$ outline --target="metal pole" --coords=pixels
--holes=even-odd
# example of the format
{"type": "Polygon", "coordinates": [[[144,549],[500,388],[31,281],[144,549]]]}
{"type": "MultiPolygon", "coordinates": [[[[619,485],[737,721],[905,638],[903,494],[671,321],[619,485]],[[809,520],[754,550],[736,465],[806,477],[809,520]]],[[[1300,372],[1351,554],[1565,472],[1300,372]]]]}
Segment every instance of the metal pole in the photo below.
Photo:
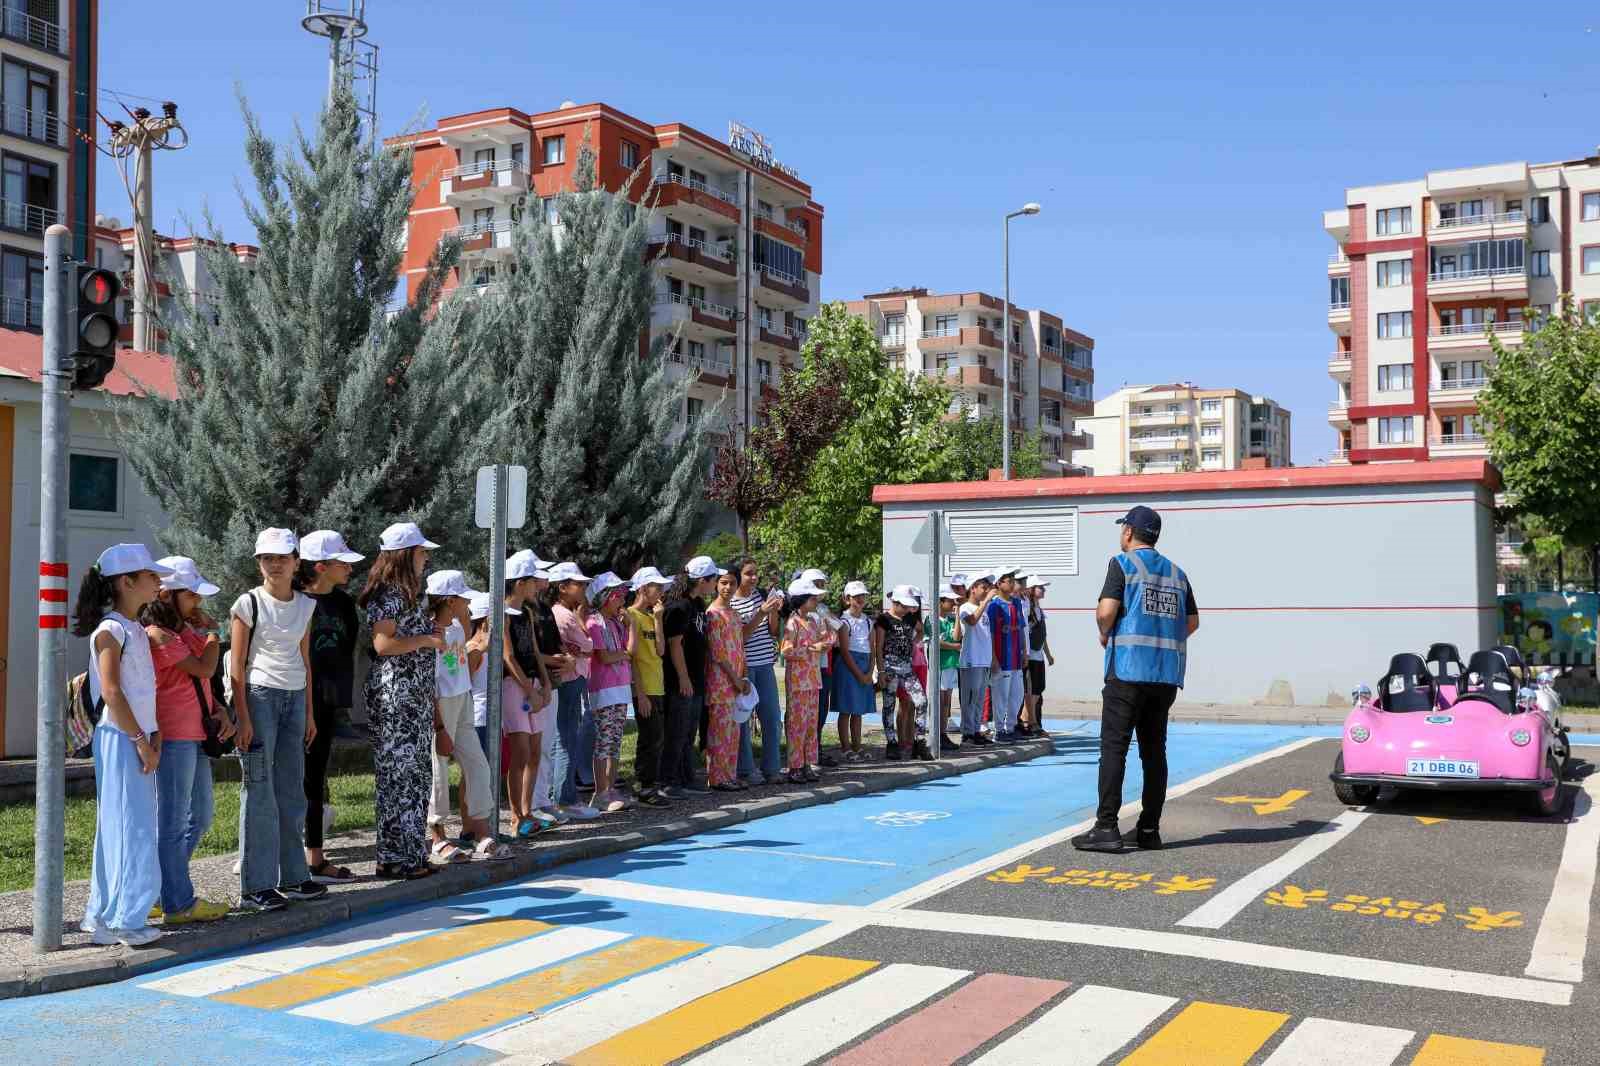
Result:
{"type": "Polygon", "coordinates": [[[1009,214],[1003,222],[1004,240],[1004,310],[1003,314],[1002,421],[1002,456],[1003,480],[1009,480],[1011,472],[1011,432],[1010,428],[1011,416],[1009,340],[1011,329],[1009,295],[1009,214]]]}
{"type": "Polygon", "coordinates": [[[488,741],[486,754],[491,774],[492,810],[490,828],[498,840],[500,833],[501,788],[502,782],[500,753],[502,712],[500,695],[504,672],[503,639],[505,620],[504,586],[507,539],[507,500],[509,471],[505,464],[496,464],[494,472],[493,515],[490,551],[490,584],[491,604],[488,655],[486,732],[488,741]]]}
{"type": "Polygon", "coordinates": [[[39,628],[37,672],[36,807],[33,948],[38,954],[62,947],[63,917],[65,706],[67,622],[66,592],[68,575],[65,522],[71,368],[68,353],[71,266],[69,254],[70,231],[65,225],[53,224],[45,232],[45,280],[43,330],[39,628]]]}
{"type": "Polygon", "coordinates": [[[134,222],[134,266],[133,345],[136,351],[152,351],[156,347],[151,341],[152,299],[153,279],[150,275],[154,259],[152,180],[153,151],[149,131],[141,128],[135,157],[134,222]]]}
{"type": "Polygon", "coordinates": [[[931,700],[928,715],[930,725],[928,742],[934,760],[942,758],[942,735],[946,724],[942,701],[942,673],[939,669],[940,641],[939,594],[941,586],[941,538],[942,512],[935,510],[930,513],[930,569],[928,590],[924,598],[924,604],[931,602],[934,606],[932,612],[924,612],[930,620],[928,671],[933,680],[931,700]]]}
{"type": "Polygon", "coordinates": [[[334,99],[338,82],[338,74],[340,63],[340,44],[342,33],[341,27],[335,22],[330,22],[329,28],[330,44],[330,59],[327,98],[327,105],[331,107],[334,99]]]}

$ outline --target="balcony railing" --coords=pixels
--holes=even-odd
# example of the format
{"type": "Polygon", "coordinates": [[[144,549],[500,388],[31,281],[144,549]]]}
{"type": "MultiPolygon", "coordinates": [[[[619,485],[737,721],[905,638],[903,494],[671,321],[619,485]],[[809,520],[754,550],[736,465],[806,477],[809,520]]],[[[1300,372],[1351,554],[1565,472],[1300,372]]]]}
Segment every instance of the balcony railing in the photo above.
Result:
{"type": "Polygon", "coordinates": [[[1329,409],[1330,413],[1337,413],[1346,411],[1351,405],[1350,400],[1336,400],[1329,403],[1329,409]]]}
{"type": "Polygon", "coordinates": [[[0,324],[10,327],[35,328],[42,328],[43,306],[43,299],[30,299],[8,296],[0,299],[0,324]]]}
{"type": "Polygon", "coordinates": [[[515,171],[527,172],[522,162],[509,159],[497,159],[462,165],[446,170],[441,177],[449,179],[474,176],[485,173],[497,173],[515,171]]]}
{"type": "Polygon", "coordinates": [[[1347,299],[1346,301],[1330,301],[1329,308],[1330,313],[1342,311],[1348,311],[1350,308],[1350,303],[1347,299]]]}
{"type": "Polygon", "coordinates": [[[697,251],[703,256],[725,262],[731,261],[731,255],[727,249],[696,238],[690,238],[674,232],[652,235],[647,242],[651,244],[678,244],[697,251]]]}
{"type": "Polygon", "coordinates": [[[803,343],[807,337],[805,331],[782,324],[770,323],[760,323],[760,329],[767,333],[791,339],[803,343]]]}
{"type": "Polygon", "coordinates": [[[666,357],[669,362],[696,368],[706,368],[725,373],[732,370],[732,357],[725,355],[722,348],[703,355],[691,355],[675,349],[669,349],[666,357]]]}
{"type": "Polygon", "coordinates": [[[1330,265],[1338,265],[1347,264],[1349,261],[1348,257],[1344,252],[1340,251],[1330,255],[1328,260],[1330,265]]]}
{"type": "Polygon", "coordinates": [[[1061,428],[1062,421],[1059,415],[1055,415],[1048,413],[1041,414],[1041,420],[1044,425],[1055,428],[1061,428]]]}
{"type": "Polygon", "coordinates": [[[762,263],[759,267],[760,272],[775,280],[788,285],[801,288],[805,288],[805,280],[778,268],[762,263]]]}
{"type": "Polygon", "coordinates": [[[896,334],[883,334],[879,339],[881,346],[887,348],[902,348],[905,344],[904,333],[898,333],[896,334]]]}
{"type": "Polygon", "coordinates": [[[34,47],[57,53],[63,53],[61,28],[57,23],[31,15],[26,12],[6,7],[0,22],[0,31],[4,37],[26,43],[34,47]]]}
{"type": "Polygon", "coordinates": [[[1486,334],[1491,331],[1497,334],[1521,333],[1524,327],[1520,320],[1499,322],[1491,321],[1461,323],[1431,327],[1430,335],[1436,337],[1444,337],[1486,334]]]}
{"type": "Polygon", "coordinates": [[[36,234],[42,234],[45,228],[61,220],[61,212],[51,208],[8,200],[0,200],[0,224],[6,228],[36,234]]]}
{"type": "Polygon", "coordinates": [[[924,328],[919,335],[924,339],[931,338],[960,336],[960,326],[945,326],[944,327],[924,328]]]}
{"type": "Polygon", "coordinates": [[[1518,210],[1495,214],[1459,215],[1452,218],[1436,218],[1432,227],[1439,230],[1485,224],[1519,224],[1525,221],[1525,213],[1518,210]]]}
{"type": "Polygon", "coordinates": [[[1486,440],[1485,435],[1480,432],[1471,432],[1469,433],[1441,434],[1434,438],[1434,443],[1441,446],[1454,445],[1462,445],[1482,443],[1486,440]]]}
{"type": "Polygon", "coordinates": [[[1439,381],[1437,388],[1441,391],[1464,390],[1479,388],[1487,384],[1487,377],[1474,377],[1472,378],[1458,378],[1439,381]]]}
{"type": "Polygon", "coordinates": [[[1329,362],[1351,361],[1352,355],[1351,351],[1336,351],[1327,356],[1329,362]]]}
{"type": "Polygon", "coordinates": [[[1092,370],[1092,355],[1086,354],[1078,355],[1078,350],[1075,349],[1066,353],[1064,359],[1065,363],[1078,369],[1087,370],[1092,370]]]}
{"type": "Polygon", "coordinates": [[[1436,282],[1466,280],[1501,277],[1526,276],[1526,267],[1513,267],[1484,268],[1474,269],[1455,269],[1430,273],[1429,282],[1436,282]]]}
{"type": "Polygon", "coordinates": [[[737,317],[733,308],[713,303],[700,298],[686,296],[678,293],[665,292],[658,294],[656,301],[658,306],[678,305],[685,306],[709,315],[731,321],[737,317]]]}
{"type": "Polygon", "coordinates": [[[59,147],[63,145],[63,126],[56,114],[32,110],[15,103],[6,103],[3,109],[3,124],[4,132],[59,147]]]}
{"type": "Polygon", "coordinates": [[[656,175],[652,181],[652,185],[676,184],[697,191],[705,193],[730,204],[737,205],[737,199],[733,196],[702,181],[675,174],[668,173],[656,175]]]}

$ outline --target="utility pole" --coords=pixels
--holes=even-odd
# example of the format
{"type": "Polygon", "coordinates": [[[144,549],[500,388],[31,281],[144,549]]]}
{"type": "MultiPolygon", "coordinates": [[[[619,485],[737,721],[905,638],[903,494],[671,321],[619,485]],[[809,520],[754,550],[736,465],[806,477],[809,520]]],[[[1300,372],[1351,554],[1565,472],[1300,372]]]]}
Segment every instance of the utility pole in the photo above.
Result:
{"type": "Polygon", "coordinates": [[[155,251],[153,224],[152,159],[154,150],[177,150],[187,146],[189,137],[177,117],[177,105],[170,101],[163,103],[161,116],[155,116],[143,107],[130,112],[133,124],[111,123],[111,153],[123,168],[126,182],[126,161],[131,156],[134,161],[134,176],[129,190],[134,217],[134,263],[133,348],[140,351],[155,351],[152,324],[157,309],[153,298],[155,251]]]}

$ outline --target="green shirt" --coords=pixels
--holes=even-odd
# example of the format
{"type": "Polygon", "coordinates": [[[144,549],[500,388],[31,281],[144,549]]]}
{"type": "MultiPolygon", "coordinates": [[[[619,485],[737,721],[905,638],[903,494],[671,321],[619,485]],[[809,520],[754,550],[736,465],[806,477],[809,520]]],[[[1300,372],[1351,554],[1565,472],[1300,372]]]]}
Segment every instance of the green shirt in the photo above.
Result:
{"type": "MultiPolygon", "coordinates": [[[[959,664],[960,649],[948,649],[941,647],[939,651],[938,661],[940,670],[957,668],[959,664]]],[[[955,616],[940,617],[940,642],[955,643],[955,616]]],[[[931,619],[924,625],[924,635],[931,633],[931,619]]]]}

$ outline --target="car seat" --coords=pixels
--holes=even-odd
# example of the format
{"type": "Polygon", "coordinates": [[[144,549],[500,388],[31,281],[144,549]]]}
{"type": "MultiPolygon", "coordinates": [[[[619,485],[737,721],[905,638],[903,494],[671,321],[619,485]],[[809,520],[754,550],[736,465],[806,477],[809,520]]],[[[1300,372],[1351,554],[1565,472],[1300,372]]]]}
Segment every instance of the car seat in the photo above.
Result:
{"type": "Polygon", "coordinates": [[[1440,642],[1431,645],[1425,657],[1435,682],[1440,706],[1447,707],[1454,703],[1460,694],[1461,678],[1467,668],[1454,644],[1440,642]]]}
{"type": "Polygon", "coordinates": [[[1379,679],[1377,700],[1379,708],[1388,712],[1426,712],[1434,709],[1437,697],[1437,686],[1423,658],[1413,653],[1400,653],[1392,657],[1386,674],[1379,679]]]}
{"type": "Polygon", "coordinates": [[[1472,655],[1462,679],[1462,691],[1457,703],[1473,700],[1488,702],[1507,715],[1517,713],[1517,699],[1518,683],[1503,652],[1497,648],[1477,651],[1472,655]]]}
{"type": "Polygon", "coordinates": [[[1519,685],[1530,683],[1532,676],[1528,666],[1518,648],[1510,644],[1497,645],[1492,650],[1501,654],[1512,671],[1513,678],[1519,685]]]}

